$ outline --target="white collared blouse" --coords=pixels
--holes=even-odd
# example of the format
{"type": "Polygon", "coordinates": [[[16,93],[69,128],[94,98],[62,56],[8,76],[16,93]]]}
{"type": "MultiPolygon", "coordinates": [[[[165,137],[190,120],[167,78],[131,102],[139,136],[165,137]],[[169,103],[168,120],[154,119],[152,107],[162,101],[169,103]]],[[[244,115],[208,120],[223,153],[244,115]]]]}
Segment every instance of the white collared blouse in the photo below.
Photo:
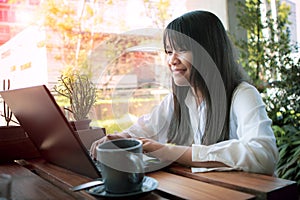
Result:
{"type": "MultiPolygon", "coordinates": [[[[184,103],[188,106],[191,123],[194,134],[194,141],[192,145],[192,160],[201,162],[212,161],[219,161],[231,167],[226,169],[222,168],[209,169],[199,168],[192,168],[192,172],[201,172],[211,170],[229,170],[233,169],[251,172],[269,174],[273,174],[275,169],[278,158],[278,152],[275,137],[271,127],[272,122],[267,115],[264,102],[256,88],[246,82],[242,82],[235,90],[233,94],[230,111],[230,127],[229,140],[210,145],[202,145],[201,140],[205,126],[205,103],[201,103],[201,105],[197,107],[194,95],[190,89],[184,103]]],[[[172,116],[173,110],[173,97],[170,93],[164,99],[151,113],[141,116],[136,123],[126,130],[128,134],[134,137],[145,137],[154,139],[162,143],[167,143],[167,133],[172,116]]]]}

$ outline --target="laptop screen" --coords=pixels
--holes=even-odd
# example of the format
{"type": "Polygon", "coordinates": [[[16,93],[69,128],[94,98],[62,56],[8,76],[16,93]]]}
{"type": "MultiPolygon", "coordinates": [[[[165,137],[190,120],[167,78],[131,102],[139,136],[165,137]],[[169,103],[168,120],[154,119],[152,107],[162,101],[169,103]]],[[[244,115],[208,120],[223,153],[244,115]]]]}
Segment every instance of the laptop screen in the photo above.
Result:
{"type": "Polygon", "coordinates": [[[97,178],[101,177],[88,152],[81,141],[77,133],[74,132],[69,124],[62,111],[57,104],[53,96],[45,85],[44,85],[5,91],[1,91],[0,94],[11,109],[17,119],[32,141],[36,146],[45,160],[57,165],[63,167],[80,174],[93,178],[97,178]]]}

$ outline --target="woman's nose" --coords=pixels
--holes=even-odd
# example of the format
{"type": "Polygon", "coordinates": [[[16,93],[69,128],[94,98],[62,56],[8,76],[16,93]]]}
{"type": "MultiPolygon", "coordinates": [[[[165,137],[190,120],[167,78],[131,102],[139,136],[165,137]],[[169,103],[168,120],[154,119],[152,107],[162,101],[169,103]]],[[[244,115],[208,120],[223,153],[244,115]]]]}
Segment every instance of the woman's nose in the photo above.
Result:
{"type": "Polygon", "coordinates": [[[179,63],[180,61],[178,58],[178,57],[177,53],[172,53],[169,58],[169,64],[171,65],[175,65],[179,63]]]}

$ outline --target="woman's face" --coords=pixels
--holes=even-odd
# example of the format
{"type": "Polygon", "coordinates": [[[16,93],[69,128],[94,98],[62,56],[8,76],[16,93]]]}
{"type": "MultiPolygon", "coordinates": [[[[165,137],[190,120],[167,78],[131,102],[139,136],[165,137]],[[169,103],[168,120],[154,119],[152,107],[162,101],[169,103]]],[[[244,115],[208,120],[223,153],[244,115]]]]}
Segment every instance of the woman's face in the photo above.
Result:
{"type": "Polygon", "coordinates": [[[172,48],[171,47],[167,41],[166,49],[167,59],[167,63],[170,70],[175,83],[178,86],[188,86],[190,85],[189,80],[190,82],[190,78],[192,66],[191,64],[192,60],[192,52],[187,50],[182,49],[178,49],[176,50],[172,48]]]}

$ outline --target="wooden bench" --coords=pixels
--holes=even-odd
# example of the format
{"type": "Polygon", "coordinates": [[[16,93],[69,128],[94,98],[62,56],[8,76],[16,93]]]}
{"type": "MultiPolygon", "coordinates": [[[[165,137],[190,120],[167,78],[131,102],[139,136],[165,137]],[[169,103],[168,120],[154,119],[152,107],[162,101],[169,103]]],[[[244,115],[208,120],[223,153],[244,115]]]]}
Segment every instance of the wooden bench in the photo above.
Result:
{"type": "Polygon", "coordinates": [[[230,172],[214,172],[196,173],[192,173],[190,168],[185,167],[178,165],[173,165],[170,167],[166,168],[167,171],[176,174],[198,180],[208,183],[244,192],[255,195],[257,199],[271,199],[269,200],[277,199],[299,200],[296,182],[275,177],[259,174],[250,173],[234,171],[230,172]]]}
{"type": "Polygon", "coordinates": [[[66,199],[70,200],[74,199],[78,199],[75,193],[73,194],[67,193],[62,190],[54,185],[43,179],[29,170],[15,163],[0,164],[0,173],[10,174],[12,177],[12,184],[11,188],[12,194],[12,199],[66,199]]]}
{"type": "Polygon", "coordinates": [[[213,200],[218,199],[227,200],[250,199],[255,199],[255,196],[253,195],[237,191],[226,188],[192,179],[186,177],[168,173],[168,172],[159,171],[151,173],[147,175],[154,178],[159,181],[158,190],[162,191],[167,193],[172,194],[183,199],[196,199],[213,200]]]}
{"type": "MultiPolygon", "coordinates": [[[[141,199],[147,199],[151,200],[156,199],[202,199],[206,200],[215,199],[226,199],[230,200],[249,199],[254,199],[255,195],[245,193],[203,182],[189,178],[185,177],[162,171],[156,171],[145,175],[155,178],[160,183],[156,191],[149,194],[140,198],[141,199]]],[[[49,181],[61,189],[67,192],[72,192],[68,189],[71,187],[91,180],[91,179],[77,174],[70,171],[51,164],[41,159],[37,159],[33,160],[25,161],[20,161],[19,164],[33,171],[38,175],[49,181]]],[[[75,193],[85,199],[94,199],[96,198],[88,194],[84,191],[75,193]]]]}
{"type": "MultiPolygon", "coordinates": [[[[145,174],[148,176],[155,178],[159,183],[157,190],[142,196],[134,198],[146,200],[173,199],[231,199],[287,199],[289,200],[298,199],[296,186],[295,182],[265,175],[242,172],[220,172],[194,173],[188,168],[176,165],[172,165],[165,169],[145,174]]],[[[12,175],[14,179],[12,188],[15,199],[23,199],[22,197],[29,199],[39,199],[42,197],[46,199],[88,199],[93,200],[98,199],[84,191],[74,192],[69,188],[89,181],[92,179],[86,177],[49,163],[42,159],[32,159],[30,160],[20,160],[16,163],[8,163],[0,165],[0,173],[7,173],[12,175]]]]}

